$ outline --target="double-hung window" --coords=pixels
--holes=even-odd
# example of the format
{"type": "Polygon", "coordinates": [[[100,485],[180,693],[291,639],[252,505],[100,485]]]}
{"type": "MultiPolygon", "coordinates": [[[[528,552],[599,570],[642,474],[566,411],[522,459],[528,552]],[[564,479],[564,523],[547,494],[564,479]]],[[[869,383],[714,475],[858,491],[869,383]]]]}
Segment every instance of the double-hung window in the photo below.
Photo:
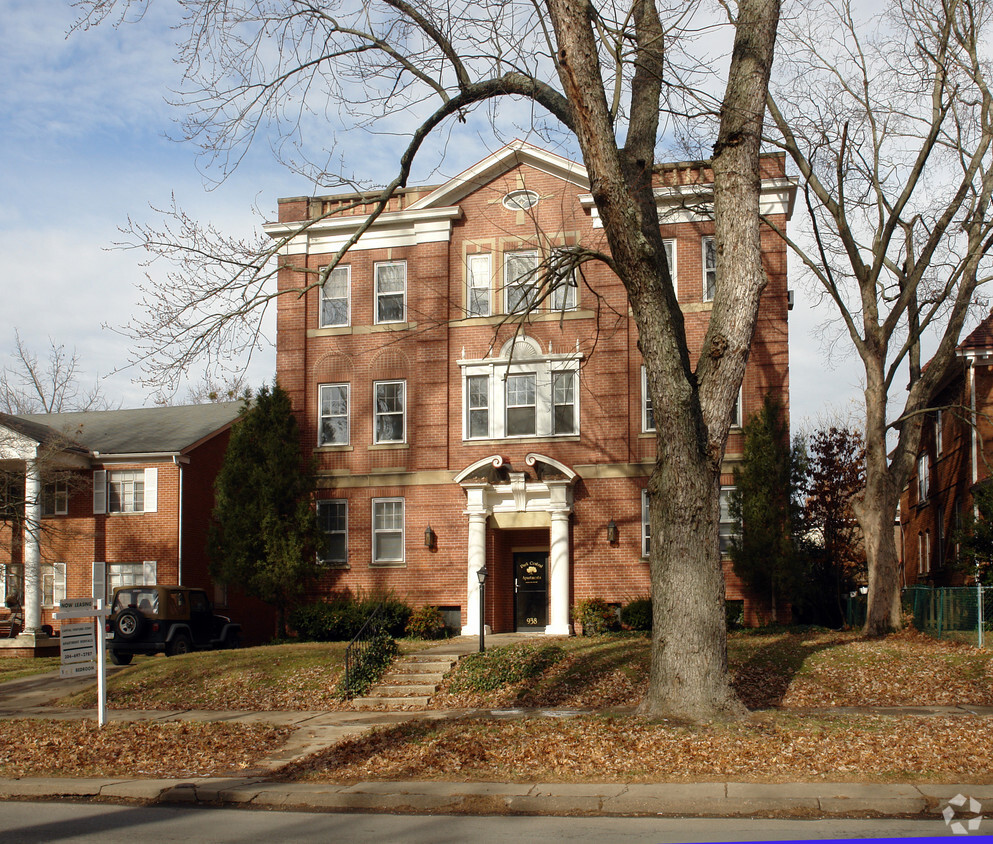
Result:
{"type": "Polygon", "coordinates": [[[320,327],[340,327],[349,325],[350,301],[350,267],[346,265],[336,267],[331,271],[321,289],[320,316],[320,327]]]}
{"type": "Polygon", "coordinates": [[[404,562],[404,498],[373,499],[372,528],[372,564],[396,564],[404,562]]]}
{"type": "Polygon", "coordinates": [[[732,541],[738,538],[735,521],[731,516],[730,505],[730,499],[735,487],[723,487],[720,491],[720,510],[719,533],[720,553],[729,554],[732,541]]]}
{"type": "Polygon", "coordinates": [[[504,274],[505,308],[506,313],[524,313],[532,309],[537,303],[539,291],[538,282],[538,252],[534,250],[504,253],[504,274]]]}
{"type": "Polygon", "coordinates": [[[642,512],[641,516],[642,536],[642,557],[648,558],[650,553],[651,539],[651,533],[648,491],[642,489],[642,512]]]}
{"type": "Polygon", "coordinates": [[[641,373],[642,399],[642,432],[649,432],[655,431],[655,424],[652,400],[647,379],[647,371],[645,366],[641,366],[641,373]]]}
{"type": "Polygon", "coordinates": [[[108,513],[136,513],[145,511],[145,475],[143,471],[109,471],[107,477],[108,501],[108,513]]]}
{"type": "Polygon", "coordinates": [[[405,443],[405,391],[406,381],[400,381],[384,381],[374,382],[374,443],[405,443]]]}
{"type": "Polygon", "coordinates": [[[42,516],[66,515],[68,511],[68,485],[66,481],[55,481],[44,484],[42,492],[42,516]]]}
{"type": "Polygon", "coordinates": [[[917,480],[918,484],[918,502],[926,502],[929,496],[930,478],[930,470],[928,457],[926,453],[922,453],[918,458],[917,464],[918,476],[917,480]]]}
{"type": "Polygon", "coordinates": [[[318,558],[321,563],[334,566],[347,566],[348,559],[347,550],[348,541],[347,522],[348,505],[345,499],[325,499],[317,502],[317,514],[319,527],[323,535],[321,544],[319,549],[318,558]]]}
{"type": "Polygon", "coordinates": [[[318,442],[319,446],[336,445],[348,445],[350,436],[349,413],[349,384],[326,384],[320,386],[320,416],[318,442]]]}
{"type": "Polygon", "coordinates": [[[389,262],[375,264],[375,290],[376,324],[406,322],[406,262],[389,262]]]}
{"type": "Polygon", "coordinates": [[[466,382],[467,416],[467,438],[485,438],[490,436],[489,419],[489,378],[484,375],[467,376],[466,382]]]}
{"type": "Polygon", "coordinates": [[[580,430],[579,396],[581,353],[544,353],[536,341],[521,336],[506,343],[497,357],[458,361],[463,373],[464,439],[573,436],[578,435],[580,430]]]}
{"type": "Polygon", "coordinates": [[[552,433],[557,435],[564,434],[572,434],[576,431],[575,408],[575,373],[569,371],[552,373],[553,427],[552,433]]]}
{"type": "Polygon", "coordinates": [[[490,316],[490,305],[491,257],[489,253],[469,255],[467,259],[467,281],[466,312],[468,317],[475,317],[490,316]]]}
{"type": "Polygon", "coordinates": [[[536,414],[537,408],[536,375],[532,373],[512,375],[508,376],[506,382],[506,428],[507,436],[534,436],[536,432],[536,414]]]}
{"type": "Polygon", "coordinates": [[[577,278],[574,270],[566,276],[557,278],[551,292],[551,309],[555,311],[574,310],[577,305],[577,278]]]}
{"type": "Polygon", "coordinates": [[[713,300],[716,289],[716,281],[717,277],[716,268],[716,254],[715,239],[712,237],[703,237],[702,242],[703,288],[703,297],[704,301],[709,301],[713,300]]]}
{"type": "Polygon", "coordinates": [[[42,607],[57,607],[60,601],[66,597],[66,563],[55,563],[53,564],[42,564],[41,569],[42,593],[42,607]]]}

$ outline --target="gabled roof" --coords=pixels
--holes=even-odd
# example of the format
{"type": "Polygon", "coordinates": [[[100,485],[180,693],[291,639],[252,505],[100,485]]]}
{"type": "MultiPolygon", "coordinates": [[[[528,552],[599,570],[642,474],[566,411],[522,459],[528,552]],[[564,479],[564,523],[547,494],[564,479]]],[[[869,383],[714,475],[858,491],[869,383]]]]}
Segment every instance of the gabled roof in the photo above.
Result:
{"type": "Polygon", "coordinates": [[[520,165],[526,165],[571,183],[585,191],[590,189],[588,174],[584,166],[521,140],[516,139],[436,188],[430,193],[409,206],[409,211],[449,206],[459,202],[467,195],[520,165]]]}
{"type": "Polygon", "coordinates": [[[961,352],[972,352],[980,350],[993,350],[993,311],[956,347],[961,352]]]}
{"type": "Polygon", "coordinates": [[[69,439],[83,446],[95,455],[103,457],[118,455],[180,453],[228,427],[238,416],[242,405],[239,401],[198,405],[29,415],[13,417],[20,424],[31,427],[38,432],[48,431],[69,439]]]}
{"type": "Polygon", "coordinates": [[[0,413],[0,427],[14,432],[39,445],[59,444],[84,454],[87,450],[76,444],[71,432],[64,432],[35,421],[30,418],[0,413]]]}

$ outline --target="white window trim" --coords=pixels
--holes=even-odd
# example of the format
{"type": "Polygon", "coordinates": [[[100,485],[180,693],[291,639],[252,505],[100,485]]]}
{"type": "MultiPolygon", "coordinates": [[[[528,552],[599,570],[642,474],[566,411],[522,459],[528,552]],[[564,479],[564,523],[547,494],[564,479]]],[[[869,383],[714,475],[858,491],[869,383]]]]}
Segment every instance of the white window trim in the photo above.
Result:
{"type": "MultiPolygon", "coordinates": [[[[730,515],[730,497],[736,488],[731,485],[721,487],[719,493],[720,510],[719,513],[719,533],[722,526],[726,524],[733,526],[734,522],[730,515]],[[725,507],[728,513],[728,519],[724,518],[725,507]]],[[[732,529],[728,534],[728,539],[738,538],[732,529]]],[[[726,556],[729,552],[725,549],[721,549],[720,552],[722,557],[726,556]]],[[[720,540],[723,540],[724,536],[720,536],[720,540]]]]}
{"type": "Polygon", "coordinates": [[[650,518],[648,496],[648,489],[643,489],[641,493],[642,514],[641,515],[641,556],[645,559],[649,558],[650,548],[650,518]]]}
{"type": "MultiPolygon", "coordinates": [[[[317,415],[318,421],[317,442],[319,447],[326,447],[330,448],[350,445],[350,434],[351,430],[350,419],[351,404],[350,383],[346,382],[335,382],[337,383],[320,384],[318,390],[318,411],[317,415]],[[324,421],[325,417],[323,413],[323,397],[325,389],[342,387],[345,389],[346,412],[344,416],[346,424],[346,436],[344,442],[323,442],[324,421]]],[[[331,416],[327,418],[339,418],[331,416]]]]}
{"type": "Polygon", "coordinates": [[[665,238],[663,242],[668,261],[671,280],[673,285],[673,289],[678,291],[677,260],[677,240],[674,238],[665,238]]]}
{"type": "MultiPolygon", "coordinates": [[[[462,387],[463,439],[478,441],[484,437],[468,437],[469,426],[468,409],[468,377],[473,376],[486,376],[489,387],[489,439],[509,439],[516,440],[579,437],[581,430],[581,364],[584,356],[581,352],[540,354],[533,357],[509,358],[510,350],[506,344],[498,358],[459,360],[458,364],[462,370],[462,387]],[[518,374],[536,374],[536,432],[532,435],[506,435],[506,377],[518,374]],[[552,373],[572,372],[574,377],[574,431],[570,433],[554,434],[552,373]]],[[[541,348],[536,342],[520,336],[516,342],[518,348],[541,348]]]]}
{"type": "MultiPolygon", "coordinates": [[[[321,564],[330,568],[348,568],[349,532],[349,516],[348,500],[341,498],[333,498],[331,499],[322,499],[317,501],[318,510],[331,504],[344,507],[344,524],[345,556],[342,560],[325,559],[318,553],[318,560],[321,564]]],[[[334,533],[341,533],[336,531],[330,532],[321,530],[324,534],[334,533]]]]}
{"type": "MultiPolygon", "coordinates": [[[[516,284],[511,285],[508,276],[509,263],[507,259],[512,256],[534,255],[534,273],[532,277],[530,286],[535,292],[534,297],[536,301],[540,293],[539,286],[538,271],[541,261],[541,257],[538,249],[524,249],[522,250],[512,250],[503,253],[503,309],[505,314],[525,314],[535,309],[538,302],[534,301],[528,306],[518,310],[511,310],[509,304],[509,294],[511,286],[517,289],[525,286],[516,284]]],[[[527,302],[530,297],[526,295],[523,301],[527,302]]]]}
{"type": "MultiPolygon", "coordinates": [[[[372,499],[372,516],[370,525],[371,543],[371,566],[400,566],[405,563],[405,524],[406,516],[405,499],[401,497],[372,499]],[[401,503],[400,550],[402,555],[398,558],[377,559],[377,548],[376,509],[378,503],[401,503]]],[[[391,528],[390,533],[394,532],[391,528]]]]}
{"type": "Polygon", "coordinates": [[[918,471],[918,503],[924,503],[928,501],[930,489],[930,470],[928,457],[926,451],[918,457],[917,469],[918,471]]]}
{"type": "Polygon", "coordinates": [[[739,391],[737,401],[737,413],[731,418],[731,428],[743,428],[744,422],[743,393],[743,384],[739,387],[739,391]]]}
{"type": "MultiPolygon", "coordinates": [[[[714,236],[705,236],[701,238],[701,258],[702,280],[702,296],[704,302],[708,302],[713,301],[713,295],[709,295],[707,256],[707,244],[715,240],[714,236]]],[[[716,293],[716,248],[715,251],[715,265],[713,269],[714,277],[714,293],[716,293]]]]}
{"type": "Polygon", "coordinates": [[[375,324],[401,324],[407,322],[407,298],[408,282],[406,261],[386,261],[374,263],[373,286],[373,297],[374,319],[375,324]],[[379,305],[380,295],[387,295],[391,296],[398,295],[394,293],[380,294],[379,287],[379,272],[380,268],[390,266],[403,266],[403,282],[401,316],[398,320],[379,320],[379,305]]]}
{"type": "Polygon", "coordinates": [[[465,401],[463,427],[463,440],[491,439],[492,421],[492,380],[486,375],[482,374],[464,375],[463,382],[463,390],[465,401]],[[470,403],[469,378],[481,378],[486,385],[487,397],[485,408],[487,421],[485,434],[473,436],[471,432],[471,410],[480,411],[483,407],[470,407],[470,403]]]}
{"type": "Polygon", "coordinates": [[[42,488],[42,516],[45,517],[68,515],[68,482],[55,480],[45,483],[42,488]],[[52,489],[51,498],[53,505],[51,512],[46,512],[45,504],[48,493],[48,489],[52,489]]]}
{"type": "Polygon", "coordinates": [[[60,601],[66,597],[66,563],[52,563],[50,564],[42,564],[41,570],[42,580],[42,589],[41,591],[43,607],[58,607],[60,601]],[[52,577],[52,592],[53,596],[51,604],[44,601],[44,577],[52,577]]]}
{"type": "Polygon", "coordinates": [[[157,512],[157,489],[158,469],[154,467],[142,469],[100,470],[94,471],[94,513],[103,513],[117,516],[124,515],[138,515],[157,512]],[[143,497],[142,510],[132,509],[111,510],[111,504],[110,485],[115,474],[126,474],[141,475],[143,486],[143,497]]]}
{"type": "MultiPolygon", "coordinates": [[[[387,379],[373,382],[372,398],[373,408],[372,425],[373,423],[372,440],[374,444],[402,444],[407,442],[407,418],[408,398],[407,383],[405,379],[387,379]],[[379,385],[398,384],[402,385],[402,438],[393,440],[378,439],[378,419],[380,414],[377,404],[377,393],[379,385]]],[[[383,415],[394,415],[391,413],[383,415]]]]}
{"type": "Polygon", "coordinates": [[[647,380],[647,369],[643,364],[641,367],[641,430],[645,433],[652,433],[656,431],[653,414],[652,423],[650,426],[648,419],[649,405],[651,401],[647,380]]]}
{"type": "MultiPolygon", "coordinates": [[[[324,285],[321,284],[319,298],[319,327],[324,328],[341,328],[351,326],[351,269],[350,265],[338,265],[331,272],[325,282],[325,284],[330,281],[333,274],[340,271],[345,271],[345,323],[326,323],[324,320],[324,312],[325,292],[324,285]]],[[[319,268],[321,273],[326,272],[327,266],[319,268]]]]}
{"type": "Polygon", "coordinates": [[[466,316],[470,318],[487,317],[492,314],[492,253],[474,253],[466,256],[466,316]],[[484,312],[475,313],[472,308],[472,294],[473,290],[485,290],[486,295],[484,312]],[[482,271],[473,268],[474,264],[482,265],[482,271]],[[481,276],[486,284],[477,284],[481,276]]]}
{"type": "Polygon", "coordinates": [[[938,409],[936,412],[935,421],[935,432],[936,454],[937,456],[941,456],[943,452],[943,419],[942,410],[938,409]]]}

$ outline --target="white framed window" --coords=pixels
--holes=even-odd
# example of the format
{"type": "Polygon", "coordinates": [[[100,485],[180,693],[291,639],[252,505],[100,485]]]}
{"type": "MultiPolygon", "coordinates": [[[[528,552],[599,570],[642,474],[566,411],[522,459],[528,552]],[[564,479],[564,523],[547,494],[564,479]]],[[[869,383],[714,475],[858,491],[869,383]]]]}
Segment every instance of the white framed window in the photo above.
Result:
{"type": "Polygon", "coordinates": [[[930,467],[926,451],[919,456],[917,462],[917,468],[918,476],[917,480],[918,486],[918,501],[922,503],[928,500],[930,485],[930,467]]]}
{"type": "Polygon", "coordinates": [[[145,473],[139,469],[131,471],[107,471],[107,500],[109,513],[139,513],[145,511],[145,473]]]}
{"type": "Polygon", "coordinates": [[[664,248],[674,289],[678,290],[677,277],[676,250],[676,240],[670,238],[663,241],[664,248]]]}
{"type": "Polygon", "coordinates": [[[936,410],[934,426],[935,424],[935,430],[934,434],[935,438],[936,454],[941,457],[943,450],[943,418],[942,409],[936,410]]]}
{"type": "Polygon", "coordinates": [[[931,550],[930,531],[926,530],[924,534],[924,569],[925,573],[930,573],[931,569],[931,550]]]}
{"type": "Polygon", "coordinates": [[[537,402],[536,375],[532,373],[523,373],[508,376],[506,380],[506,436],[534,436],[536,432],[537,402]]]}
{"type": "Polygon", "coordinates": [[[54,563],[52,564],[42,564],[41,569],[42,597],[42,607],[57,607],[66,596],[66,563],[54,563]]]}
{"type": "Polygon", "coordinates": [[[643,364],[641,368],[642,416],[642,432],[655,432],[655,424],[652,401],[647,380],[647,369],[643,364]]]}
{"type": "Polygon", "coordinates": [[[544,353],[537,342],[524,336],[507,341],[497,357],[484,359],[462,360],[458,362],[463,372],[463,439],[574,436],[580,432],[580,367],[583,356],[580,352],[564,353],[544,353]]]}
{"type": "Polygon", "coordinates": [[[146,561],[135,563],[124,563],[110,562],[106,563],[106,592],[105,599],[109,602],[115,588],[146,585],[153,585],[157,583],[157,561],[146,561]]]}
{"type": "Polygon", "coordinates": [[[731,421],[731,427],[741,428],[743,425],[743,385],[739,390],[735,405],[732,410],[731,421]]]}
{"type": "Polygon", "coordinates": [[[320,385],[319,392],[320,411],[318,441],[319,446],[334,445],[348,445],[350,441],[350,416],[349,412],[350,404],[350,385],[346,383],[320,385]]]}
{"type": "Polygon", "coordinates": [[[642,558],[648,558],[650,553],[651,536],[648,489],[643,489],[641,495],[642,509],[641,507],[642,558]]]}
{"type": "Polygon", "coordinates": [[[504,279],[505,313],[523,313],[529,311],[536,305],[539,293],[538,274],[539,259],[537,250],[504,253],[504,279]]]}
{"type": "Polygon", "coordinates": [[[404,563],[404,498],[392,498],[390,499],[372,499],[372,563],[376,565],[404,563]]]}
{"type": "Polygon", "coordinates": [[[466,412],[466,439],[479,438],[486,438],[490,436],[489,417],[489,388],[490,384],[488,376],[482,375],[474,375],[466,377],[466,399],[467,403],[466,412]]]}
{"type": "Polygon", "coordinates": [[[553,403],[552,426],[552,433],[556,435],[574,434],[576,430],[575,397],[575,373],[570,371],[552,372],[552,399],[553,403]]]}
{"type": "Polygon", "coordinates": [[[489,316],[491,312],[490,286],[492,274],[490,253],[468,255],[467,260],[467,278],[466,311],[468,317],[476,317],[489,316]]]}
{"type": "Polygon", "coordinates": [[[919,532],[918,535],[918,560],[917,573],[921,576],[924,572],[924,546],[923,533],[919,532]]]}
{"type": "MultiPolygon", "coordinates": [[[[350,325],[350,265],[338,265],[331,271],[321,289],[320,304],[320,327],[341,327],[350,325]]],[[[325,268],[320,268],[323,273],[325,268]]]]}
{"type": "Polygon", "coordinates": [[[378,443],[405,443],[405,412],[406,408],[405,393],[406,381],[382,381],[374,382],[374,433],[373,442],[378,443]]]}
{"type": "Polygon", "coordinates": [[[325,499],[317,501],[317,513],[319,527],[323,534],[323,541],[319,550],[318,558],[321,563],[333,566],[347,566],[348,560],[348,502],[344,499],[325,499]]]}
{"type": "Polygon", "coordinates": [[[535,192],[524,189],[518,189],[505,195],[502,201],[503,206],[509,210],[517,211],[524,210],[528,210],[534,207],[540,199],[539,195],[535,192]]]}
{"type": "Polygon", "coordinates": [[[577,306],[577,300],[578,282],[576,272],[572,271],[567,277],[556,279],[551,291],[551,310],[556,311],[574,310],[577,306]]]}
{"type": "Polygon", "coordinates": [[[68,485],[66,481],[55,481],[43,484],[41,506],[42,516],[68,515],[68,485]]]}
{"type": "Polygon", "coordinates": [[[375,292],[376,324],[406,322],[406,262],[385,262],[375,264],[375,292]]]}
{"type": "Polygon", "coordinates": [[[730,508],[730,499],[735,487],[721,487],[720,494],[719,539],[721,555],[729,554],[731,541],[738,538],[735,522],[731,515],[730,508]]]}
{"type": "Polygon", "coordinates": [[[702,260],[703,276],[702,280],[703,294],[704,301],[709,301],[713,300],[716,289],[716,255],[715,240],[713,236],[702,238],[702,260]]]}

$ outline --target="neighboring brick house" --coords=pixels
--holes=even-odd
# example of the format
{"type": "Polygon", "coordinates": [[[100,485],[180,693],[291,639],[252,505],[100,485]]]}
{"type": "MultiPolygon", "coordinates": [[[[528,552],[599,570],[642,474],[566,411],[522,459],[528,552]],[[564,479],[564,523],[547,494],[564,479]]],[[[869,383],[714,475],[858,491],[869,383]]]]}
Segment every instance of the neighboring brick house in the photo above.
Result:
{"type": "Polygon", "coordinates": [[[993,318],[993,312],[958,346],[955,362],[932,402],[934,409],[925,422],[916,466],[902,495],[900,508],[903,543],[904,585],[929,584],[938,586],[959,585],[973,581],[973,570],[960,564],[956,536],[964,515],[973,508],[972,491],[991,477],[990,461],[993,457],[993,318]]]}
{"type": "MultiPolygon", "coordinates": [[[[60,599],[93,595],[108,598],[115,586],[137,583],[181,584],[209,588],[221,608],[229,605],[224,589],[214,589],[208,575],[206,547],[208,525],[213,505],[213,487],[240,404],[236,403],[22,416],[0,415],[0,444],[9,494],[17,496],[25,518],[18,529],[5,524],[0,545],[0,607],[10,599],[23,599],[26,633],[47,624],[58,630],[53,614],[60,599]],[[34,543],[32,522],[41,525],[34,543]]],[[[232,593],[229,609],[257,639],[272,636],[271,613],[232,593]]]]}
{"type": "MultiPolygon", "coordinates": [[[[441,186],[402,189],[320,288],[278,298],[277,376],[299,416],[305,452],[318,460],[318,514],[327,535],[320,592],[390,590],[418,606],[432,603],[469,634],[479,630],[477,569],[487,566],[485,622],[493,629],[569,633],[571,605],[591,596],[619,604],[649,593],[648,534],[644,492],[654,457],[653,409],[647,397],[636,329],[621,282],[602,263],[588,263],[579,282],[557,288],[525,314],[539,293],[533,282],[537,265],[576,245],[607,249],[584,167],[523,142],[513,142],[441,186]]],[[[709,320],[714,279],[711,171],[705,162],[661,167],[656,191],[691,350],[699,350],[709,320]]],[[[374,194],[280,199],[278,221],[265,229],[281,246],[280,290],[311,284],[371,211],[374,194]]],[[[788,407],[788,298],[785,247],[768,227],[762,234],[768,277],[722,479],[728,485],[742,449],[741,421],[773,393],[788,407]]],[[[784,227],[795,195],[780,154],[762,158],[763,212],[784,227]]],[[[728,562],[725,568],[728,599],[744,599],[750,621],[762,615],[762,606],[745,595],[728,562]]]]}

